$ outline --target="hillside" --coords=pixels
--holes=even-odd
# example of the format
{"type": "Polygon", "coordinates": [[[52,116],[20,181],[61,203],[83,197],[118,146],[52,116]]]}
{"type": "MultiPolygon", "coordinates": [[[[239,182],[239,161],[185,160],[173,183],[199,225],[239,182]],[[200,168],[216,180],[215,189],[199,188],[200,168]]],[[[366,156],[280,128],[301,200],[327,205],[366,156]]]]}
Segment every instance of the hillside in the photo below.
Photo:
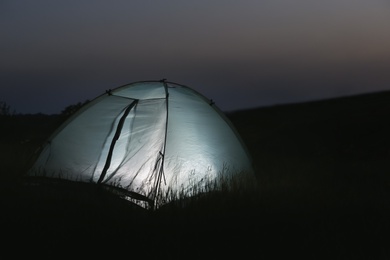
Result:
{"type": "Polygon", "coordinates": [[[147,212],[132,207],[113,196],[101,193],[90,187],[46,186],[40,190],[33,186],[25,186],[20,180],[36,149],[63,120],[59,115],[23,115],[0,118],[0,154],[2,159],[1,204],[3,212],[1,221],[7,225],[2,235],[8,238],[5,247],[27,243],[32,254],[70,253],[105,250],[112,255],[121,254],[127,250],[135,250],[135,254],[148,257],[195,258],[251,257],[255,256],[273,258],[296,256],[309,259],[387,259],[390,255],[387,238],[390,228],[388,221],[390,214],[390,188],[389,139],[390,91],[327,100],[238,111],[227,114],[245,142],[253,158],[259,189],[251,193],[240,190],[236,193],[211,194],[198,200],[190,201],[185,208],[170,205],[155,212],[147,212]]]}
{"type": "Polygon", "coordinates": [[[390,92],[381,92],[319,101],[254,109],[234,112],[228,115],[240,133],[254,158],[255,164],[259,178],[266,182],[272,182],[272,185],[280,184],[304,186],[323,185],[329,185],[333,188],[344,184],[339,189],[372,185],[375,190],[379,184],[387,187],[390,183],[390,164],[389,160],[390,152],[390,139],[388,135],[390,131],[390,92]]]}

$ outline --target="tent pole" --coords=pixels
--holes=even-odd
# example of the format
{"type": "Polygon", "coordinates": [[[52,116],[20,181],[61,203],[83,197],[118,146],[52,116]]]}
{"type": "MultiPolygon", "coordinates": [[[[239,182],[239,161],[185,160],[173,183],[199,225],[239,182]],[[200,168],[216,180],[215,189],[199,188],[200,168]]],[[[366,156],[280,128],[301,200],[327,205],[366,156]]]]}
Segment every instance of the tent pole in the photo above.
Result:
{"type": "Polygon", "coordinates": [[[153,200],[154,202],[153,209],[156,205],[156,199],[158,196],[159,190],[161,183],[163,177],[164,181],[164,184],[166,184],[166,181],[164,173],[164,167],[165,155],[167,136],[168,127],[169,107],[169,97],[168,86],[165,79],[161,81],[163,83],[165,91],[166,97],[166,116],[165,133],[164,138],[163,149],[162,153],[160,150],[161,159],[161,163],[159,171],[157,178],[157,181],[154,193],[153,196],[154,194],[153,200]]]}

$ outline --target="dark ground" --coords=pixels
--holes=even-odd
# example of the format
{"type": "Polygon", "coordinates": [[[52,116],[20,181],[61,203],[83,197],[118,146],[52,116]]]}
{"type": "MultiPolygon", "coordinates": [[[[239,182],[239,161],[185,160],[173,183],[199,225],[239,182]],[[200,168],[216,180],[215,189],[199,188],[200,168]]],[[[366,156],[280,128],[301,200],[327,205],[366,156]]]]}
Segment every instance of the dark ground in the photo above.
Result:
{"type": "Polygon", "coordinates": [[[153,212],[130,206],[127,202],[89,185],[26,185],[22,177],[38,146],[63,120],[60,116],[34,115],[4,116],[0,118],[1,194],[2,252],[8,251],[15,256],[27,253],[31,256],[78,254],[84,253],[100,256],[104,254],[115,255],[175,258],[224,258],[228,257],[277,259],[294,257],[309,259],[390,259],[389,219],[390,215],[390,137],[390,92],[372,94],[298,104],[254,109],[229,113],[228,116],[236,127],[253,156],[258,182],[258,190],[218,194],[213,194],[191,202],[184,209],[173,205],[153,212]]]}

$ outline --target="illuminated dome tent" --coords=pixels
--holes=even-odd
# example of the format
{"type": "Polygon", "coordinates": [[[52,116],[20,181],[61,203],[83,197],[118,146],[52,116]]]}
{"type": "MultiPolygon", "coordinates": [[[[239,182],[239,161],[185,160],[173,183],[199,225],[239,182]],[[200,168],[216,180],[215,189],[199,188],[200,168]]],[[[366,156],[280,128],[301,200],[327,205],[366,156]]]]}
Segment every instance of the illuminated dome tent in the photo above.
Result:
{"type": "Polygon", "coordinates": [[[154,203],[158,195],[168,191],[172,192],[185,191],[196,185],[215,180],[222,175],[230,175],[242,172],[252,172],[251,161],[246,149],[237,133],[222,112],[209,100],[202,95],[188,87],[163,80],[161,81],[146,81],[133,83],[110,90],[86,104],[59,127],[49,139],[29,172],[29,176],[38,176],[82,182],[90,182],[118,188],[125,191],[133,197],[154,203]]]}

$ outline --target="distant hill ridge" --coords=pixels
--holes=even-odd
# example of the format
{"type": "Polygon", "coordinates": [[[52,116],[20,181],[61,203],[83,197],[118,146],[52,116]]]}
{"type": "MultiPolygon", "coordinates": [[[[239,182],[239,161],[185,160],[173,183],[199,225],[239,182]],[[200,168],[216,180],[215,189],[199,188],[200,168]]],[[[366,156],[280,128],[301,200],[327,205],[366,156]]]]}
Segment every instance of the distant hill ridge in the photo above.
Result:
{"type": "Polygon", "coordinates": [[[283,179],[280,174],[288,174],[292,176],[305,175],[302,179],[308,180],[310,176],[321,176],[326,179],[332,176],[348,176],[354,180],[357,180],[351,176],[360,176],[360,180],[364,180],[366,175],[377,175],[379,179],[385,179],[390,181],[390,124],[390,91],[365,94],[308,102],[255,108],[227,114],[236,127],[253,156],[259,174],[263,174],[274,179],[283,179]]]}
{"type": "Polygon", "coordinates": [[[365,93],[345,96],[330,98],[308,101],[292,103],[280,104],[266,106],[262,106],[251,108],[233,111],[227,112],[227,114],[232,115],[239,113],[256,112],[262,110],[276,110],[283,111],[281,110],[301,109],[310,107],[315,108],[325,107],[328,108],[346,108],[350,106],[354,106],[356,108],[361,108],[376,107],[382,105],[390,104],[390,91],[378,91],[380,92],[365,93]]]}

